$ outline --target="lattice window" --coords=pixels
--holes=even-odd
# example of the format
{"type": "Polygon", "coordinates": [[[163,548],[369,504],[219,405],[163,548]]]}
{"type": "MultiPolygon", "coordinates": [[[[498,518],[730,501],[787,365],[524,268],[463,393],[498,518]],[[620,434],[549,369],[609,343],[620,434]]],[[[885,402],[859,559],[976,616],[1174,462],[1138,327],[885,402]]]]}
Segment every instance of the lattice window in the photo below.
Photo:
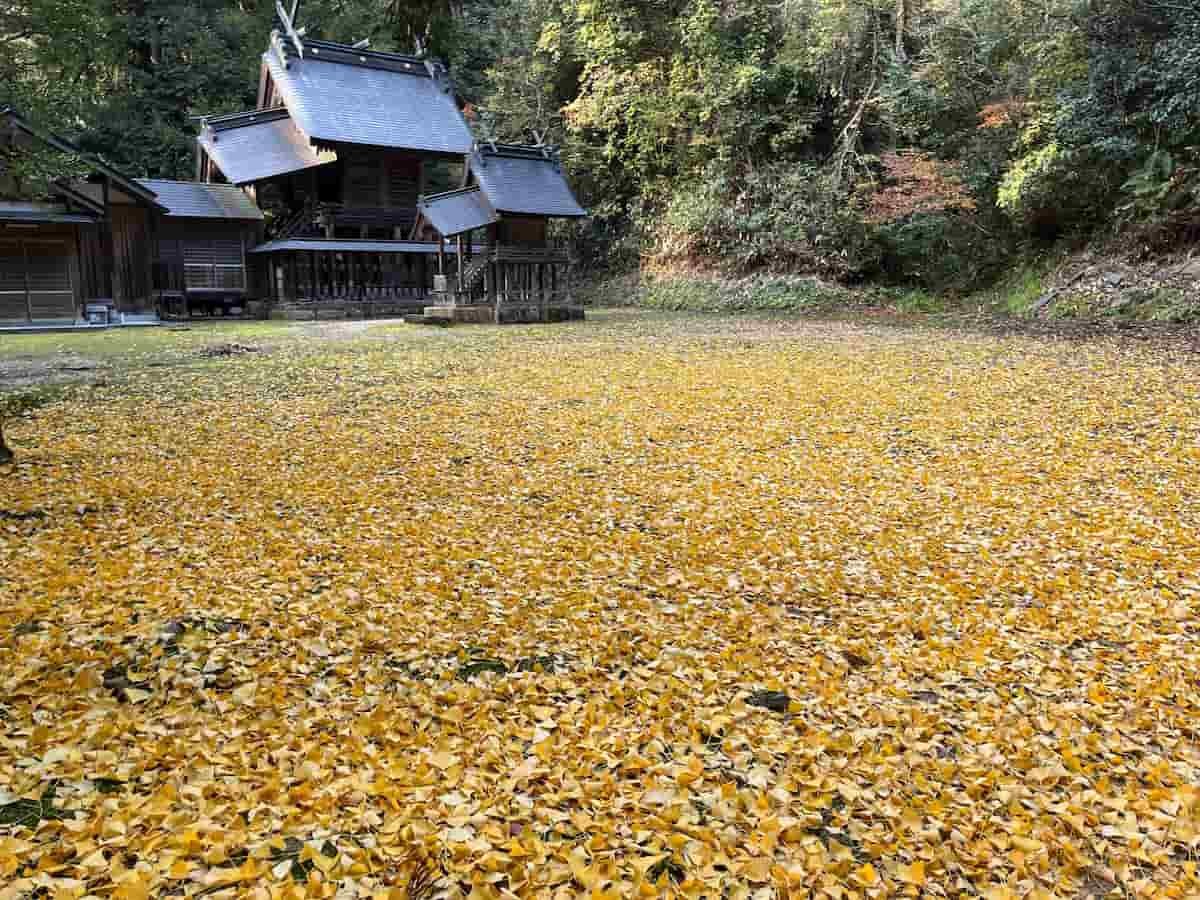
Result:
{"type": "Polygon", "coordinates": [[[183,245],[185,284],[188,290],[214,289],[233,290],[244,290],[246,285],[246,276],[241,244],[239,240],[221,239],[202,240],[189,238],[183,245]]]}

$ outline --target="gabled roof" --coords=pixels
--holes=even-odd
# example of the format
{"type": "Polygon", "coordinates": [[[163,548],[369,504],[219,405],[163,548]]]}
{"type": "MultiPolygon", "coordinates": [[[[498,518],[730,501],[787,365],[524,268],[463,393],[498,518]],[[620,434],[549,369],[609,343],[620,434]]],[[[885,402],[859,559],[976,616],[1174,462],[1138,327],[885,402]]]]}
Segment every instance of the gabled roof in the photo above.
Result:
{"type": "Polygon", "coordinates": [[[336,161],[336,153],[329,151],[318,152],[297,128],[285,107],[261,111],[241,113],[207,119],[198,141],[226,178],[234,184],[242,185],[336,161]]]}
{"type": "Polygon", "coordinates": [[[98,217],[103,217],[106,211],[104,205],[102,192],[98,186],[84,182],[68,181],[59,179],[53,186],[58,195],[86,211],[98,217]]]}
{"type": "Polygon", "coordinates": [[[451,237],[498,221],[498,217],[478,186],[474,186],[421,198],[418,209],[442,236],[451,237]]]}
{"type": "Polygon", "coordinates": [[[277,33],[263,59],[279,95],[299,130],[315,144],[347,143],[459,155],[469,153],[473,138],[441,69],[421,59],[314,40],[304,40],[304,59],[291,55],[277,33]]]}
{"type": "Polygon", "coordinates": [[[57,151],[73,157],[98,174],[104,175],[136,201],[161,210],[166,209],[158,203],[153,192],[102,160],[86,153],[74,143],[50,132],[44,132],[36,128],[15,110],[7,106],[0,109],[0,120],[57,151]]]}
{"type": "Polygon", "coordinates": [[[274,240],[250,249],[250,253],[270,253],[284,251],[355,252],[363,252],[393,254],[432,254],[437,252],[438,243],[434,242],[369,240],[340,240],[294,238],[274,240]]]}
{"type": "Polygon", "coordinates": [[[498,212],[508,214],[574,218],[588,215],[576,199],[562,172],[558,160],[548,148],[518,145],[482,144],[476,147],[470,158],[470,169],[492,207],[498,212]]]}
{"type": "Polygon", "coordinates": [[[256,221],[264,219],[263,214],[242,190],[233,185],[142,179],[139,183],[154,192],[165,207],[167,216],[177,218],[199,218],[256,221]]]}

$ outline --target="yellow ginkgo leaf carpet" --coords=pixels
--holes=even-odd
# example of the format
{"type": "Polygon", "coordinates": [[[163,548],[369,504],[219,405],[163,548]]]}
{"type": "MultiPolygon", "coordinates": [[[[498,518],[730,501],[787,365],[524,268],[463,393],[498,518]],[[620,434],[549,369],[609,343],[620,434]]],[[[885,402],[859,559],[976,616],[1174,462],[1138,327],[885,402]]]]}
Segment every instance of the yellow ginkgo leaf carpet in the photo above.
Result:
{"type": "Polygon", "coordinates": [[[168,365],[120,368],[9,425],[19,463],[0,471],[0,898],[149,897],[1198,897],[1200,841],[1200,364],[1183,354],[1107,341],[1063,342],[827,323],[627,315],[543,328],[361,329],[332,341],[300,329],[252,354],[182,353],[168,365]]]}

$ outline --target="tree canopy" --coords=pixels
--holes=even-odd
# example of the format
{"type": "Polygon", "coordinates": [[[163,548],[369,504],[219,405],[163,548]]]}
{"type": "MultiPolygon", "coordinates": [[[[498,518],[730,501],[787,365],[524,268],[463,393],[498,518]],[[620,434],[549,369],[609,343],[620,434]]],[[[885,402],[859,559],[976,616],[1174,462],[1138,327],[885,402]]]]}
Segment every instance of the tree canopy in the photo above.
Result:
{"type": "MultiPolygon", "coordinates": [[[[300,17],[314,35],[341,40],[371,39],[376,48],[411,50],[416,39],[450,62],[461,97],[480,137],[557,143],[595,219],[590,226],[602,258],[820,270],[845,278],[882,277],[941,282],[982,277],[1025,242],[1085,235],[1114,227],[1141,226],[1167,242],[1195,232],[1200,166],[1200,8],[1173,0],[435,0],[306,0],[300,17]],[[929,203],[932,195],[959,198],[954,203],[929,203]]],[[[4,0],[0,10],[0,76],[9,102],[137,174],[186,178],[192,170],[193,117],[252,106],[258,62],[275,14],[267,0],[4,0]]]]}

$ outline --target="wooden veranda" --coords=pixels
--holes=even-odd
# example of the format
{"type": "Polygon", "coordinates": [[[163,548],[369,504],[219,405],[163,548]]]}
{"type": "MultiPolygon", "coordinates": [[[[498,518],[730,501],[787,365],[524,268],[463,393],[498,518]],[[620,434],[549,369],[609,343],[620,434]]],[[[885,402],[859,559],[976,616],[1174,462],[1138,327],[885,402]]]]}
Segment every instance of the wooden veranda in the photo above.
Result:
{"type": "Polygon", "coordinates": [[[463,235],[448,241],[371,241],[303,239],[270,242],[252,251],[252,256],[261,261],[259,274],[275,315],[290,318],[368,317],[416,313],[465,321],[545,321],[570,318],[571,295],[568,274],[570,255],[565,245],[473,242],[463,235]]]}

